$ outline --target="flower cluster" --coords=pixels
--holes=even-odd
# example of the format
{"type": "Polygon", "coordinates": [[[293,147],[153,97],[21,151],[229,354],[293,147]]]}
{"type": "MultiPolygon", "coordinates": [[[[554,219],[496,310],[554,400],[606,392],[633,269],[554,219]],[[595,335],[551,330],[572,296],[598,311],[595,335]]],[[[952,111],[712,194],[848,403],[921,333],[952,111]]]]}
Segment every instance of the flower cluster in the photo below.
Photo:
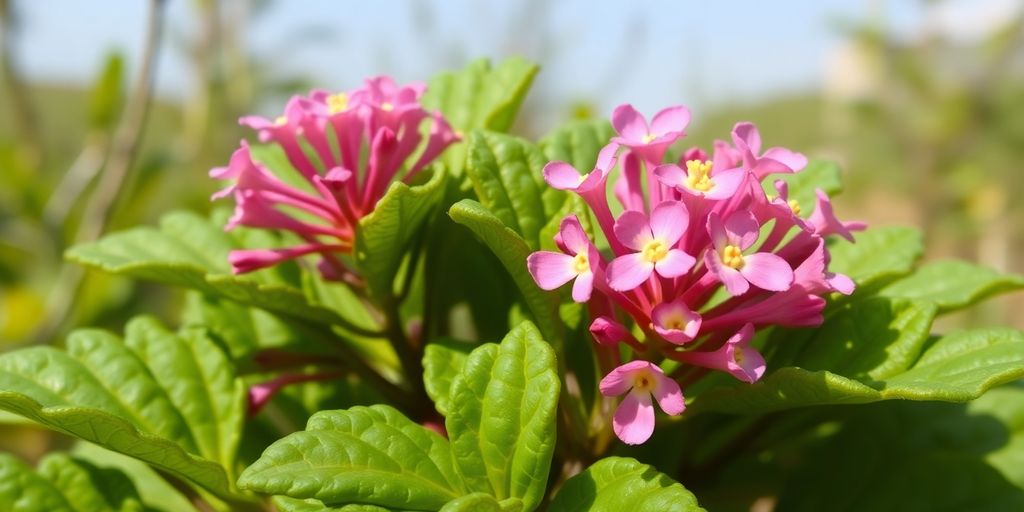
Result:
{"type": "Polygon", "coordinates": [[[230,261],[235,273],[244,273],[310,254],[320,255],[320,272],[326,279],[350,281],[358,278],[339,256],[352,250],[359,219],[372,212],[392,181],[398,175],[408,183],[459,137],[439,113],[428,112],[418,101],[425,88],[421,83],[398,86],[390,77],[368,78],[360,89],[334,94],[316,89],[307,96],[295,96],[287,104],[283,115],[271,120],[255,116],[242,117],[240,123],[257,131],[260,142],[277,144],[299,175],[298,180],[285,180],[254,159],[244,139],[226,167],[212,169],[210,176],[234,182],[215,194],[214,199],[233,196],[237,206],[225,229],[241,226],[289,231],[301,238],[302,243],[288,248],[238,250],[231,252],[230,261]]]}
{"type": "Polygon", "coordinates": [[[823,238],[834,233],[852,240],[851,232],[865,227],[862,223],[838,221],[826,194],[819,190],[812,214],[801,218],[801,205],[789,197],[785,181],[772,182],[776,194],[767,195],[761,183],[774,174],[799,172],[808,164],[805,156],[777,146],[763,151],[760,135],[753,123],[738,123],[732,131],[732,144],[717,140],[710,155],[698,147],[685,151],[678,163],[663,163],[669,147],[683,136],[691,115],[685,107],[670,107],[656,114],[650,123],[629,104],[616,108],[611,119],[617,134],[600,152],[594,169],[584,175],[565,162],[549,162],[542,170],[549,186],[578,194],[590,208],[610,251],[601,253],[573,214],[563,219],[555,241],[561,252],[539,251],[530,255],[526,264],[538,286],[549,291],[571,282],[573,300],[589,305],[591,328],[606,375],[600,384],[601,393],[610,397],[626,394],[613,416],[613,430],[624,443],[639,444],[651,437],[655,422],[654,401],[670,416],[685,410],[680,381],[689,382],[710,370],[725,371],[741,381],[754,382],[765,373],[765,360],[751,344],[756,329],[766,326],[814,326],[822,323],[823,295],[835,292],[850,294],[855,286],[848,277],[827,271],[829,256],[823,238]],[[613,215],[606,184],[618,166],[613,192],[622,211],[613,215]],[[635,359],[622,364],[620,342],[629,346],[635,359]],[[675,367],[668,376],[661,367],[675,367]]]}

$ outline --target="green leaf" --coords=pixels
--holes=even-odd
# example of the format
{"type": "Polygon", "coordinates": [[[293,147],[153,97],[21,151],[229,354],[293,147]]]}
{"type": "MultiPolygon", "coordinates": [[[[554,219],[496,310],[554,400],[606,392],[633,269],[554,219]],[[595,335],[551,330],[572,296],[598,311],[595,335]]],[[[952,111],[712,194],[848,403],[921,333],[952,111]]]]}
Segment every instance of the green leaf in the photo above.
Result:
{"type": "Polygon", "coordinates": [[[463,494],[462,483],[455,470],[447,441],[440,436],[412,422],[389,406],[376,405],[369,407],[354,407],[348,410],[320,412],[310,419],[306,430],[289,435],[267,448],[262,457],[245,470],[239,480],[239,487],[263,493],[283,495],[302,500],[315,499],[330,507],[354,503],[415,510],[435,510],[463,494]]]}
{"type": "Polygon", "coordinates": [[[356,235],[355,254],[357,265],[362,275],[367,281],[372,294],[382,299],[393,295],[394,280],[411,241],[416,234],[422,231],[424,222],[437,206],[444,194],[445,173],[437,166],[429,181],[421,185],[410,187],[401,182],[392,183],[387,193],[377,204],[373,212],[362,218],[356,235]]]}
{"type": "Polygon", "coordinates": [[[233,472],[235,454],[244,417],[245,389],[222,350],[200,331],[187,331],[179,336],[167,331],[151,318],[137,318],[129,323],[125,341],[101,330],[78,330],[68,338],[66,351],[50,347],[32,347],[0,355],[0,408],[23,415],[48,427],[134,457],[195,483],[222,497],[230,497],[229,474],[233,472]]]}
{"type": "Polygon", "coordinates": [[[450,393],[453,380],[462,370],[470,352],[476,346],[470,343],[449,338],[444,338],[429,342],[425,348],[423,360],[424,372],[424,382],[427,393],[434,402],[437,410],[443,415],[447,415],[450,408],[450,393]]]}
{"type": "MultiPolygon", "coordinates": [[[[902,370],[898,365],[878,366],[886,370],[859,379],[824,370],[809,370],[797,367],[780,368],[755,384],[710,390],[700,395],[692,408],[733,413],[760,413],[810,405],[857,404],[896,399],[908,400],[962,402],[975,399],[992,387],[1024,377],[1024,333],[1011,329],[981,329],[953,332],[940,338],[925,349],[912,365],[902,370]]],[[[908,352],[900,357],[905,360],[913,355],[908,352]]]]}
{"type": "Polygon", "coordinates": [[[145,509],[134,487],[125,474],[117,470],[101,469],[85,461],[60,453],[50,453],[39,462],[38,472],[33,472],[28,466],[12,455],[0,453],[0,510],[15,512],[94,512],[141,511],[145,509]]]}
{"type": "Polygon", "coordinates": [[[453,500],[440,509],[440,512],[518,512],[524,509],[521,500],[510,498],[505,500],[499,501],[491,495],[484,493],[472,493],[453,500]]]}
{"type": "Polygon", "coordinates": [[[883,296],[927,300],[934,302],[943,311],[962,309],[992,296],[1024,288],[1024,276],[1013,274],[1001,274],[992,269],[957,260],[944,260],[925,264],[910,275],[888,285],[878,293],[883,296]]]}
{"type": "MultiPolygon", "coordinates": [[[[536,65],[515,57],[505,60],[493,69],[488,59],[481,59],[474,61],[461,71],[441,73],[432,79],[420,102],[427,108],[440,110],[450,124],[459,132],[465,134],[477,129],[505,132],[510,128],[538,69],[536,65]]],[[[454,177],[461,178],[468,148],[465,144],[453,144],[441,157],[454,177]]]]}
{"type": "Polygon", "coordinates": [[[547,161],[539,148],[524,139],[508,135],[475,130],[469,140],[470,152],[467,168],[467,173],[482,204],[507,226],[520,234],[532,249],[537,249],[540,244],[539,233],[555,213],[561,209],[568,197],[566,193],[547,186],[542,177],[542,168],[547,161]]]}
{"type": "Polygon", "coordinates": [[[844,510],[903,511],[1024,510],[1024,473],[1020,462],[1024,459],[1024,388],[1019,384],[993,390],[974,402],[965,405],[895,402],[868,406],[843,423],[838,433],[822,441],[804,457],[779,496],[778,510],[793,511],[844,510]]]}
{"type": "Polygon", "coordinates": [[[582,172],[588,172],[595,167],[598,155],[603,147],[608,143],[615,133],[610,123],[604,120],[576,120],[568,123],[555,130],[541,140],[540,144],[547,161],[562,161],[570,163],[578,170],[582,172]]]}
{"type": "Polygon", "coordinates": [[[123,98],[123,56],[118,53],[111,53],[106,58],[102,71],[98,77],[90,94],[88,109],[89,128],[105,130],[113,126],[121,109],[123,98]]]}
{"type": "Polygon", "coordinates": [[[486,344],[473,351],[451,385],[450,408],[446,424],[458,470],[470,490],[489,493],[499,499],[520,498],[526,510],[534,509],[543,497],[555,443],[555,418],[560,386],[554,352],[531,323],[524,322],[512,330],[499,345],[486,344]]]}
{"type": "Polygon", "coordinates": [[[828,247],[832,259],[828,270],[848,275],[862,288],[877,281],[901,276],[910,272],[915,262],[923,252],[922,238],[920,232],[911,228],[901,227],[881,227],[854,234],[856,242],[852,244],[844,240],[836,240],[828,247]]]}
{"type": "Polygon", "coordinates": [[[566,482],[552,501],[550,509],[562,512],[615,512],[633,510],[637,511],[686,512],[701,511],[695,496],[677,482],[648,465],[639,462],[632,458],[610,457],[600,460],[566,482]]]}
{"type": "Polygon", "coordinates": [[[474,61],[461,71],[437,74],[430,82],[420,102],[429,109],[439,109],[448,121],[455,129],[465,132],[475,129],[485,129],[503,132],[509,130],[539,67],[521,58],[513,57],[505,60],[493,69],[488,58],[474,61]]]}
{"type": "Polygon", "coordinates": [[[197,290],[208,295],[224,298],[286,316],[326,324],[343,324],[343,319],[334,311],[308,299],[301,290],[284,278],[278,269],[265,270],[241,276],[231,275],[227,255],[236,242],[221,227],[194,213],[188,212],[176,212],[163,216],[159,228],[141,227],[111,234],[96,242],[82,244],[71,248],[65,256],[72,261],[108,272],[197,290]]]}
{"type": "Polygon", "coordinates": [[[773,196],[778,193],[774,185],[775,181],[780,180],[788,184],[789,199],[797,201],[805,217],[813,211],[816,203],[816,189],[820,189],[830,196],[834,196],[842,191],[842,185],[839,166],[833,162],[824,160],[813,160],[801,171],[797,173],[769,175],[766,179],[762,180],[762,185],[766,193],[773,196]]]}
{"type": "Polygon", "coordinates": [[[396,510],[373,505],[353,504],[336,507],[328,507],[318,500],[312,499],[301,500],[284,496],[275,496],[273,500],[275,505],[280,512],[390,512],[396,510]]]}
{"type": "Polygon", "coordinates": [[[467,227],[496,255],[510,275],[522,294],[538,326],[545,338],[559,344],[561,339],[557,295],[543,291],[535,283],[527,270],[526,259],[531,252],[529,246],[518,233],[506,226],[501,221],[478,202],[469,199],[460,201],[451,207],[448,214],[457,223],[467,227]]]}

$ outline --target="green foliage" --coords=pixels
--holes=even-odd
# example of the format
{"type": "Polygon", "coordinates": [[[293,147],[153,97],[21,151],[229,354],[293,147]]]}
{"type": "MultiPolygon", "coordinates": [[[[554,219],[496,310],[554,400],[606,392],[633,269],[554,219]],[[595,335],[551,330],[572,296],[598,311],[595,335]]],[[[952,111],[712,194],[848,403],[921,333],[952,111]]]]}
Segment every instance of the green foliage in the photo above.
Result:
{"type": "Polygon", "coordinates": [[[66,351],[50,347],[32,347],[0,355],[0,408],[22,415],[53,429],[137,458],[173,474],[191,481],[221,496],[230,496],[235,459],[245,407],[245,390],[223,350],[199,330],[188,330],[176,335],[151,318],[137,318],[127,325],[125,340],[101,330],[79,330],[68,337],[66,351]]]}
{"type": "Polygon", "coordinates": [[[599,461],[566,482],[552,502],[551,509],[566,512],[612,512],[628,510],[642,511],[653,510],[668,512],[691,512],[702,511],[695,497],[681,485],[652,467],[630,458],[610,457],[599,461]]]}
{"type": "Polygon", "coordinates": [[[956,260],[943,260],[925,264],[911,275],[891,283],[878,293],[884,296],[933,301],[943,312],[965,308],[992,296],[1024,288],[1024,276],[1001,274],[991,269],[956,260]]]}
{"type": "Polygon", "coordinates": [[[239,480],[239,487],[271,494],[281,494],[300,499],[316,499],[328,506],[356,503],[372,504],[390,508],[435,510],[462,494],[463,484],[454,469],[451,453],[444,438],[412,422],[391,407],[378,405],[369,407],[355,407],[346,411],[325,411],[311,417],[305,431],[290,435],[270,446],[259,460],[246,469],[239,480]]]}
{"type": "Polygon", "coordinates": [[[523,323],[509,333],[500,345],[488,344],[474,350],[466,361],[461,373],[453,379],[450,394],[450,409],[446,423],[458,469],[468,488],[490,493],[500,499],[512,497],[522,499],[526,510],[532,510],[543,496],[555,442],[555,413],[559,392],[559,381],[554,353],[534,327],[528,323],[523,323]]]}
{"type": "Polygon", "coordinates": [[[839,239],[829,246],[831,258],[830,271],[843,273],[849,276],[863,289],[878,282],[904,275],[910,272],[914,264],[924,251],[920,232],[914,229],[905,227],[880,227],[855,234],[856,243],[852,243],[839,239]]]}
{"type": "Polygon", "coordinates": [[[526,241],[478,202],[466,199],[456,203],[449,211],[449,216],[457,223],[469,228],[499,259],[521,292],[534,319],[546,339],[556,341],[560,339],[560,328],[557,310],[558,306],[557,296],[539,289],[527,271],[525,260],[531,251],[526,241]]]}
{"type": "Polygon", "coordinates": [[[41,460],[36,472],[12,455],[0,453],[0,510],[12,512],[134,512],[148,510],[143,504],[131,482],[124,473],[116,470],[99,468],[88,462],[62,453],[51,453],[41,460]]]}
{"type": "Polygon", "coordinates": [[[1024,508],[1024,475],[1020,461],[1024,456],[1024,388],[1019,384],[993,390],[969,405],[899,403],[878,404],[861,410],[842,425],[838,433],[821,441],[799,466],[780,495],[779,510],[793,511],[840,510],[905,511],[1017,510],[1024,508]]]}
{"type": "Polygon", "coordinates": [[[112,273],[198,290],[207,295],[224,298],[285,316],[328,325],[344,323],[338,313],[327,308],[305,295],[286,270],[274,269],[239,276],[231,275],[227,255],[240,242],[222,230],[221,223],[212,222],[196,214],[188,212],[166,214],[161,220],[159,229],[148,227],[135,228],[105,236],[99,241],[76,246],[68,251],[67,257],[72,261],[112,273]]]}
{"type": "Polygon", "coordinates": [[[382,301],[394,294],[394,279],[411,242],[416,235],[422,232],[422,225],[437,206],[444,193],[445,174],[436,168],[429,181],[419,186],[410,187],[402,183],[393,183],[372,213],[361,219],[356,239],[355,250],[356,261],[361,274],[367,281],[372,294],[382,301]]]}
{"type": "Polygon", "coordinates": [[[450,397],[452,384],[456,377],[462,370],[470,352],[475,347],[471,344],[451,339],[441,339],[430,342],[425,348],[423,361],[424,373],[424,382],[427,393],[434,402],[439,413],[447,415],[450,408],[450,397]]]}
{"type": "Polygon", "coordinates": [[[279,501],[286,510],[311,510],[356,504],[405,510],[477,510],[534,510],[544,494],[554,446],[555,415],[559,386],[553,352],[533,326],[525,322],[508,334],[500,345],[490,344],[479,347],[471,353],[451,384],[450,410],[446,423],[452,442],[416,424],[388,406],[354,407],[347,410],[321,412],[311,417],[305,431],[292,434],[271,445],[261,458],[244,471],[238,482],[241,488],[288,497],[279,501]]]}

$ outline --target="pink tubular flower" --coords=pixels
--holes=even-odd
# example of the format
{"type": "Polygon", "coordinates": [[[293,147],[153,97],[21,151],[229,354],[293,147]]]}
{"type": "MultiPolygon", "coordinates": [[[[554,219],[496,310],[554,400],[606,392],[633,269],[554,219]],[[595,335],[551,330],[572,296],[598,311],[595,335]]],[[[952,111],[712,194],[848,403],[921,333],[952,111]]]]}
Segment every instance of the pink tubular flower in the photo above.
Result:
{"type": "Polygon", "coordinates": [[[793,283],[793,271],[787,262],[776,254],[762,252],[744,255],[745,251],[755,243],[759,234],[759,224],[749,212],[735,212],[723,224],[716,213],[712,213],[708,220],[708,231],[713,241],[713,250],[706,251],[704,262],[710,272],[717,276],[732,296],[741,295],[747,292],[750,283],[764,290],[777,291],[785,291],[793,283]]]}
{"type": "Polygon", "coordinates": [[[765,361],[759,352],[749,346],[755,332],[752,324],[747,323],[734,335],[728,339],[722,347],[712,352],[685,352],[680,354],[679,359],[695,365],[727,372],[739,380],[750,383],[757,382],[763,375],[766,368],[765,361]]]}
{"type": "Polygon", "coordinates": [[[693,265],[696,259],[675,247],[686,230],[689,218],[686,209],[681,203],[674,201],[665,201],[653,209],[649,222],[645,213],[634,211],[625,211],[614,224],[615,236],[624,247],[638,252],[618,256],[608,265],[608,284],[614,291],[628,291],[642,284],[655,272],[662,277],[671,278],[685,274],[693,265]]]}
{"type": "Polygon", "coordinates": [[[546,290],[554,290],[575,279],[572,291],[573,300],[577,302],[587,302],[590,298],[593,286],[594,274],[600,261],[600,255],[587,236],[575,215],[569,215],[563,219],[560,225],[560,245],[564,247],[566,254],[546,251],[535,252],[527,258],[527,268],[539,287],[546,290]]]}
{"type": "Polygon", "coordinates": [[[654,399],[666,414],[677,415],[684,411],[685,405],[682,392],[678,383],[667,377],[659,367],[647,361],[638,360],[624,364],[613,370],[601,380],[599,388],[604,396],[617,396],[628,393],[616,410],[613,421],[614,432],[624,443],[634,445],[643,443],[652,435],[655,423],[654,399]]]}
{"type": "Polygon", "coordinates": [[[283,115],[273,120],[252,116],[241,117],[240,124],[258,131],[259,141],[279,146],[290,164],[306,182],[302,187],[287,184],[254,158],[246,142],[233,154],[228,166],[211,170],[211,177],[233,182],[214,195],[214,200],[233,195],[237,209],[225,229],[241,226],[288,231],[300,236],[304,243],[291,248],[235,251],[230,258],[234,272],[245,273],[309,254],[317,254],[322,258],[318,267],[325,279],[358,282],[359,278],[338,255],[351,251],[360,219],[372,212],[392,181],[398,178],[408,183],[458,138],[442,115],[426,111],[418,102],[425,87],[419,84],[399,86],[388,76],[367,79],[362,88],[334,94],[316,89],[306,97],[294,96],[287,104],[283,115]],[[420,128],[425,121],[431,123],[425,137],[420,128]],[[298,217],[293,215],[296,211],[304,213],[298,217]]]}
{"type": "MultiPolygon", "coordinates": [[[[599,389],[606,396],[626,394],[611,421],[614,432],[626,443],[637,444],[649,439],[654,425],[653,395],[669,415],[683,412],[680,382],[695,382],[710,370],[726,372],[745,382],[755,382],[767,372],[764,358],[750,344],[758,328],[820,326],[828,294],[851,294],[855,286],[849,277],[830,271],[826,236],[837,235],[850,238],[863,224],[838,221],[827,196],[820,190],[813,214],[804,219],[784,180],[775,181],[776,197],[765,194],[763,181],[773,174],[800,172],[808,162],[803,155],[780,147],[761,151],[761,135],[752,123],[738,123],[732,132],[732,143],[716,139],[711,153],[699,148],[688,149],[677,164],[663,162],[667,147],[684,135],[690,112],[677,106],[659,112],[650,124],[634,109],[626,104],[615,109],[611,120],[617,134],[600,152],[594,171],[584,175],[565,162],[553,162],[544,167],[544,179],[554,188],[574,192],[584,199],[608,243],[607,266],[589,239],[570,249],[564,232],[555,239],[564,254],[537,252],[527,258],[530,271],[541,288],[552,289],[588,274],[586,301],[597,361],[605,375],[599,389]],[[587,254],[591,274],[577,272],[572,264],[577,254],[587,254]],[[608,181],[622,211],[614,216],[608,204],[608,181]],[[666,358],[681,364],[667,376],[657,365],[666,358]]],[[[572,294],[579,303],[583,294],[572,294]]]]}

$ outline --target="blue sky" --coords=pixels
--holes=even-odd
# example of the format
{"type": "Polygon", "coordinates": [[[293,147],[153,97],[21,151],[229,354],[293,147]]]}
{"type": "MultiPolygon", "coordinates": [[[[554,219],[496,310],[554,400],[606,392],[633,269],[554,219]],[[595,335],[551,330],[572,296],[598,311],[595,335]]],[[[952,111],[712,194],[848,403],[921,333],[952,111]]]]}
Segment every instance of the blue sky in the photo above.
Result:
{"type": "MultiPolygon", "coordinates": [[[[451,0],[432,2],[401,1],[275,0],[249,27],[249,48],[283,73],[310,76],[325,88],[348,88],[368,74],[391,73],[401,80],[422,79],[439,70],[458,66],[471,57],[519,54],[540,62],[544,68],[537,82],[542,103],[555,109],[577,99],[597,101],[602,111],[627,100],[646,112],[668,104],[687,103],[698,113],[704,105],[750,101],[770,95],[816,88],[821,84],[824,59],[844,37],[840,26],[881,14],[894,32],[908,31],[922,18],[920,3],[908,1],[688,1],[603,2],[580,0],[491,1],[451,0]],[[297,42],[299,34],[319,34],[318,38],[297,42]]],[[[20,65],[32,78],[85,82],[95,75],[105,53],[116,48],[127,54],[130,67],[138,55],[148,1],[138,0],[14,0],[25,24],[19,38],[20,65]]],[[[190,74],[179,41],[188,36],[194,23],[192,1],[169,0],[169,27],[158,73],[158,93],[180,98],[190,85],[190,74]]]]}

